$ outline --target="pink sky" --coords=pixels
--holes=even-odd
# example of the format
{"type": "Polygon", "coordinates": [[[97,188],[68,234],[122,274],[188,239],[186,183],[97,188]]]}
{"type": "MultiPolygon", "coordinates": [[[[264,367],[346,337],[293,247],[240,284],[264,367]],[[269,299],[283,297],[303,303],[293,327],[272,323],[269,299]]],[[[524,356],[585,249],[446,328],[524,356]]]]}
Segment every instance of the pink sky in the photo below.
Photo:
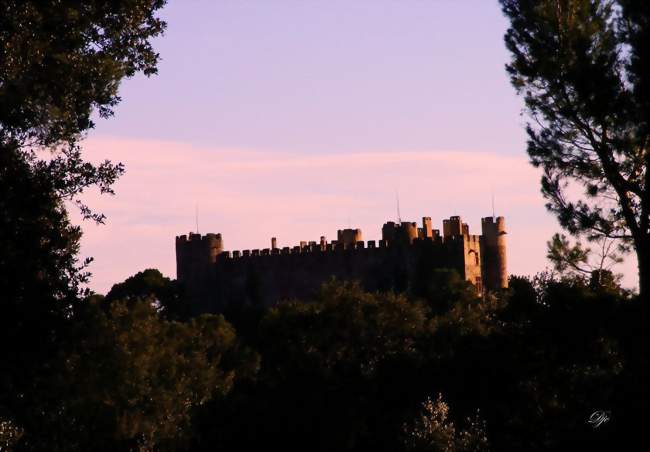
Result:
{"type": "MultiPolygon", "coordinates": [[[[386,152],[305,155],[290,152],[202,148],[178,142],[163,142],[95,137],[84,143],[90,160],[112,159],[126,164],[127,172],[116,185],[116,197],[87,195],[93,206],[108,216],[107,224],[100,227],[85,222],[82,254],[94,256],[92,289],[103,294],[114,284],[146,268],[158,268],[166,275],[175,277],[174,237],[195,229],[195,205],[199,206],[199,228],[201,233],[221,232],[228,250],[270,247],[271,236],[278,237],[278,246],[295,246],[301,240],[316,240],[322,235],[333,240],[337,229],[347,227],[361,228],[365,240],[379,239],[382,223],[396,219],[395,189],[399,191],[401,219],[420,222],[422,216],[431,216],[437,228],[441,228],[442,219],[452,215],[461,215],[472,233],[480,234],[480,217],[491,215],[491,191],[495,196],[496,214],[505,216],[508,229],[508,269],[511,274],[532,274],[545,268],[545,242],[557,229],[555,219],[546,212],[538,187],[539,174],[523,156],[507,156],[486,152],[430,150],[398,150],[386,152]]],[[[627,284],[635,284],[635,265],[631,261],[623,266],[627,284]]]]}
{"type": "MultiPolygon", "coordinates": [[[[496,213],[507,218],[510,273],[532,274],[545,268],[546,242],[560,227],[546,211],[539,190],[539,175],[527,162],[522,99],[517,97],[503,68],[509,57],[502,40],[507,24],[496,0],[449,1],[337,0],[310,2],[283,0],[220,1],[188,0],[168,3],[163,12],[168,32],[154,43],[162,58],[156,77],[137,76],[120,85],[121,102],[110,120],[100,120],[84,145],[88,159],[123,161],[128,172],[116,185],[117,197],[90,197],[91,205],[108,215],[105,227],[84,222],[83,254],[95,257],[91,287],[100,293],[142,269],[153,267],[175,277],[174,237],[194,229],[195,205],[200,205],[200,232],[221,232],[229,250],[268,247],[274,235],[282,247],[325,235],[331,241],[339,227],[361,227],[366,240],[378,239],[383,222],[396,219],[395,191],[399,190],[402,219],[420,222],[422,216],[430,216],[439,229],[444,217],[461,214],[473,233],[480,233],[480,218],[491,214],[491,192],[496,196],[496,213]]],[[[622,267],[627,285],[636,285],[636,266],[632,259],[622,267]]]]}

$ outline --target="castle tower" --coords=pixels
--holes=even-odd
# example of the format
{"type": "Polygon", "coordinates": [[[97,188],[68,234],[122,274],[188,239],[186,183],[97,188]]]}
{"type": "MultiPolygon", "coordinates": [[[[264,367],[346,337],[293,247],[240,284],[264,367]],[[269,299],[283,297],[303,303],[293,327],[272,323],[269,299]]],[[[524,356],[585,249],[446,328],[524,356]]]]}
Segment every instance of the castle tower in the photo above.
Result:
{"type": "Polygon", "coordinates": [[[223,251],[223,242],[221,234],[217,234],[209,233],[204,236],[190,232],[188,236],[184,235],[176,237],[175,244],[176,248],[177,280],[182,281],[188,278],[193,274],[202,272],[204,268],[215,262],[217,255],[223,251]]]}
{"type": "Polygon", "coordinates": [[[418,230],[416,222],[401,222],[401,233],[406,242],[411,243],[416,239],[418,239],[418,230]]]}
{"type": "Polygon", "coordinates": [[[454,236],[463,236],[463,224],[460,216],[452,216],[448,219],[443,220],[443,238],[446,240],[454,236]]]}
{"type": "Polygon", "coordinates": [[[426,239],[431,238],[433,237],[432,232],[432,224],[431,217],[423,217],[422,220],[422,238],[426,239]]]}
{"type": "Polygon", "coordinates": [[[221,234],[208,233],[203,236],[201,234],[189,233],[189,235],[177,236],[175,241],[177,270],[177,280],[184,285],[192,309],[202,309],[206,312],[203,306],[213,295],[206,289],[214,285],[214,269],[213,265],[216,261],[218,256],[223,250],[223,242],[221,234]]]}
{"type": "Polygon", "coordinates": [[[397,243],[406,243],[411,244],[414,240],[418,239],[422,229],[417,227],[417,223],[413,222],[402,222],[399,224],[389,221],[382,226],[382,240],[383,240],[390,244],[397,243]]]}
{"type": "Polygon", "coordinates": [[[396,238],[397,234],[396,232],[398,227],[396,223],[391,221],[385,223],[382,227],[382,240],[388,243],[393,242],[396,238]]]}
{"type": "Polygon", "coordinates": [[[506,262],[506,234],[504,217],[497,217],[496,220],[492,217],[486,217],[481,219],[482,229],[482,241],[481,245],[483,261],[483,270],[485,286],[488,290],[496,290],[508,287],[508,278],[506,262]]]}
{"type": "Polygon", "coordinates": [[[355,245],[358,241],[363,241],[361,229],[344,229],[337,231],[337,243],[343,243],[345,247],[355,245]]]}

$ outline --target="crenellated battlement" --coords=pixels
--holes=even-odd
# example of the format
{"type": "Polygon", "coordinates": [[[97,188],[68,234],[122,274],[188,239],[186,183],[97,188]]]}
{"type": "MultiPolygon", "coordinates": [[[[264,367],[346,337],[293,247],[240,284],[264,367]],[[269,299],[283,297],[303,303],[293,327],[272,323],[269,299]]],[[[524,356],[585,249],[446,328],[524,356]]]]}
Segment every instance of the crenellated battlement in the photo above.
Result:
{"type": "MultiPolygon", "coordinates": [[[[377,250],[404,246],[401,243],[387,240],[370,240],[366,242],[360,240],[355,243],[349,243],[334,241],[325,244],[312,242],[309,244],[300,246],[265,249],[251,249],[227,251],[222,251],[217,258],[218,260],[237,259],[272,258],[276,256],[310,256],[314,255],[325,256],[329,253],[351,252],[358,251],[377,250]]],[[[447,241],[443,241],[441,237],[415,238],[408,244],[414,246],[426,242],[436,244],[440,246],[465,242],[477,243],[481,240],[479,235],[469,235],[465,236],[453,236],[448,238],[447,241]]]]}
{"type": "MultiPolygon", "coordinates": [[[[224,251],[222,235],[218,233],[208,233],[204,235],[192,233],[175,237],[177,246],[183,247],[189,244],[200,244],[210,247],[217,247],[217,260],[232,259],[248,259],[278,256],[297,255],[324,255],[328,253],[387,248],[406,244],[415,245],[420,242],[434,242],[441,246],[445,244],[456,243],[462,241],[478,245],[482,239],[482,235],[470,234],[467,224],[462,222],[460,216],[453,216],[442,221],[445,234],[441,237],[438,229],[431,229],[431,217],[423,217],[423,228],[418,228],[416,222],[405,222],[397,223],[390,221],[384,224],[382,231],[383,238],[377,241],[373,240],[366,241],[353,239],[362,237],[362,229],[346,229],[337,231],[338,240],[326,241],[323,235],[319,241],[302,241],[299,246],[277,248],[276,237],[272,238],[272,248],[224,251]]],[[[486,217],[481,220],[484,229],[493,225],[498,228],[503,227],[503,217],[498,217],[495,223],[491,217],[486,217]]]]}
{"type": "Polygon", "coordinates": [[[176,236],[176,243],[183,244],[189,242],[197,242],[210,243],[216,240],[221,241],[222,237],[220,233],[208,233],[202,236],[202,235],[198,233],[194,233],[190,232],[188,235],[184,235],[176,236]]]}
{"type": "MultiPolygon", "coordinates": [[[[482,235],[470,234],[468,225],[457,215],[444,220],[442,231],[432,228],[431,217],[423,217],[421,228],[415,221],[386,222],[381,229],[382,239],[364,241],[361,229],[342,229],[337,231],[337,240],[327,241],[324,235],[317,241],[300,241],[298,245],[279,247],[276,236],[271,238],[270,248],[225,250],[222,235],[218,233],[180,235],[176,237],[177,276],[186,286],[191,299],[214,299],[211,305],[222,306],[237,300],[251,298],[249,291],[258,284],[262,285],[266,304],[285,298],[306,296],[322,282],[333,276],[342,279],[356,279],[365,282],[365,286],[373,290],[384,286],[386,281],[397,281],[394,272],[413,273],[418,256],[425,254],[431,258],[434,266],[454,268],[467,280],[473,283],[479,292],[507,287],[507,274],[505,268],[505,224],[503,218],[481,218],[482,235]]],[[[210,312],[222,308],[208,308],[204,306],[196,311],[210,312]]]]}

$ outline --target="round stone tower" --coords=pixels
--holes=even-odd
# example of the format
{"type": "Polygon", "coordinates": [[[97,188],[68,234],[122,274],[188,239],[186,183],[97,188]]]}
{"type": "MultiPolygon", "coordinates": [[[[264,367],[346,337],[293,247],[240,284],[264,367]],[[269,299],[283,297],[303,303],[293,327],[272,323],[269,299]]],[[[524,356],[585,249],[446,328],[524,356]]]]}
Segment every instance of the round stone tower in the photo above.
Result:
{"type": "Polygon", "coordinates": [[[482,225],[481,250],[483,261],[483,278],[485,286],[488,290],[496,290],[508,287],[507,259],[506,258],[506,234],[504,217],[486,217],[481,220],[482,225]]]}
{"type": "Polygon", "coordinates": [[[361,229],[344,229],[337,231],[337,239],[338,243],[343,243],[346,247],[351,246],[355,244],[360,241],[363,241],[362,233],[361,229]]]}

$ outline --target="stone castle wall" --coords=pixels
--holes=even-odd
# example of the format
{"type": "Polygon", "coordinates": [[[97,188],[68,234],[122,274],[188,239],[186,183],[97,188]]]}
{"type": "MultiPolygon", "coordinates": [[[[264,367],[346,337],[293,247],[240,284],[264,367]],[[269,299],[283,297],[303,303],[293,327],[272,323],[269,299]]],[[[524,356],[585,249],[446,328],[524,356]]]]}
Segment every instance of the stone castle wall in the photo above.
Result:
{"type": "Polygon", "coordinates": [[[507,285],[505,270],[505,239],[498,239],[504,227],[502,218],[492,227],[486,222],[489,237],[470,235],[467,226],[457,217],[452,217],[443,224],[444,236],[431,228],[430,218],[424,217],[422,229],[412,222],[386,223],[382,229],[383,240],[363,242],[360,229],[338,230],[337,241],[328,244],[322,236],[319,242],[301,242],[301,246],[278,248],[274,239],[270,249],[224,252],[222,237],[218,234],[180,236],[176,238],[177,266],[177,278],[184,285],[194,313],[217,312],[234,303],[269,306],[286,299],[308,299],[316,293],[320,285],[333,277],[342,280],[357,280],[368,290],[407,290],[420,266],[425,265],[434,268],[451,268],[476,286],[479,294],[485,289],[494,290],[507,285]],[[495,248],[493,252],[485,251],[487,247],[495,248]],[[503,252],[503,264],[499,259],[503,252]],[[484,277],[491,274],[489,281],[484,277]]]}

